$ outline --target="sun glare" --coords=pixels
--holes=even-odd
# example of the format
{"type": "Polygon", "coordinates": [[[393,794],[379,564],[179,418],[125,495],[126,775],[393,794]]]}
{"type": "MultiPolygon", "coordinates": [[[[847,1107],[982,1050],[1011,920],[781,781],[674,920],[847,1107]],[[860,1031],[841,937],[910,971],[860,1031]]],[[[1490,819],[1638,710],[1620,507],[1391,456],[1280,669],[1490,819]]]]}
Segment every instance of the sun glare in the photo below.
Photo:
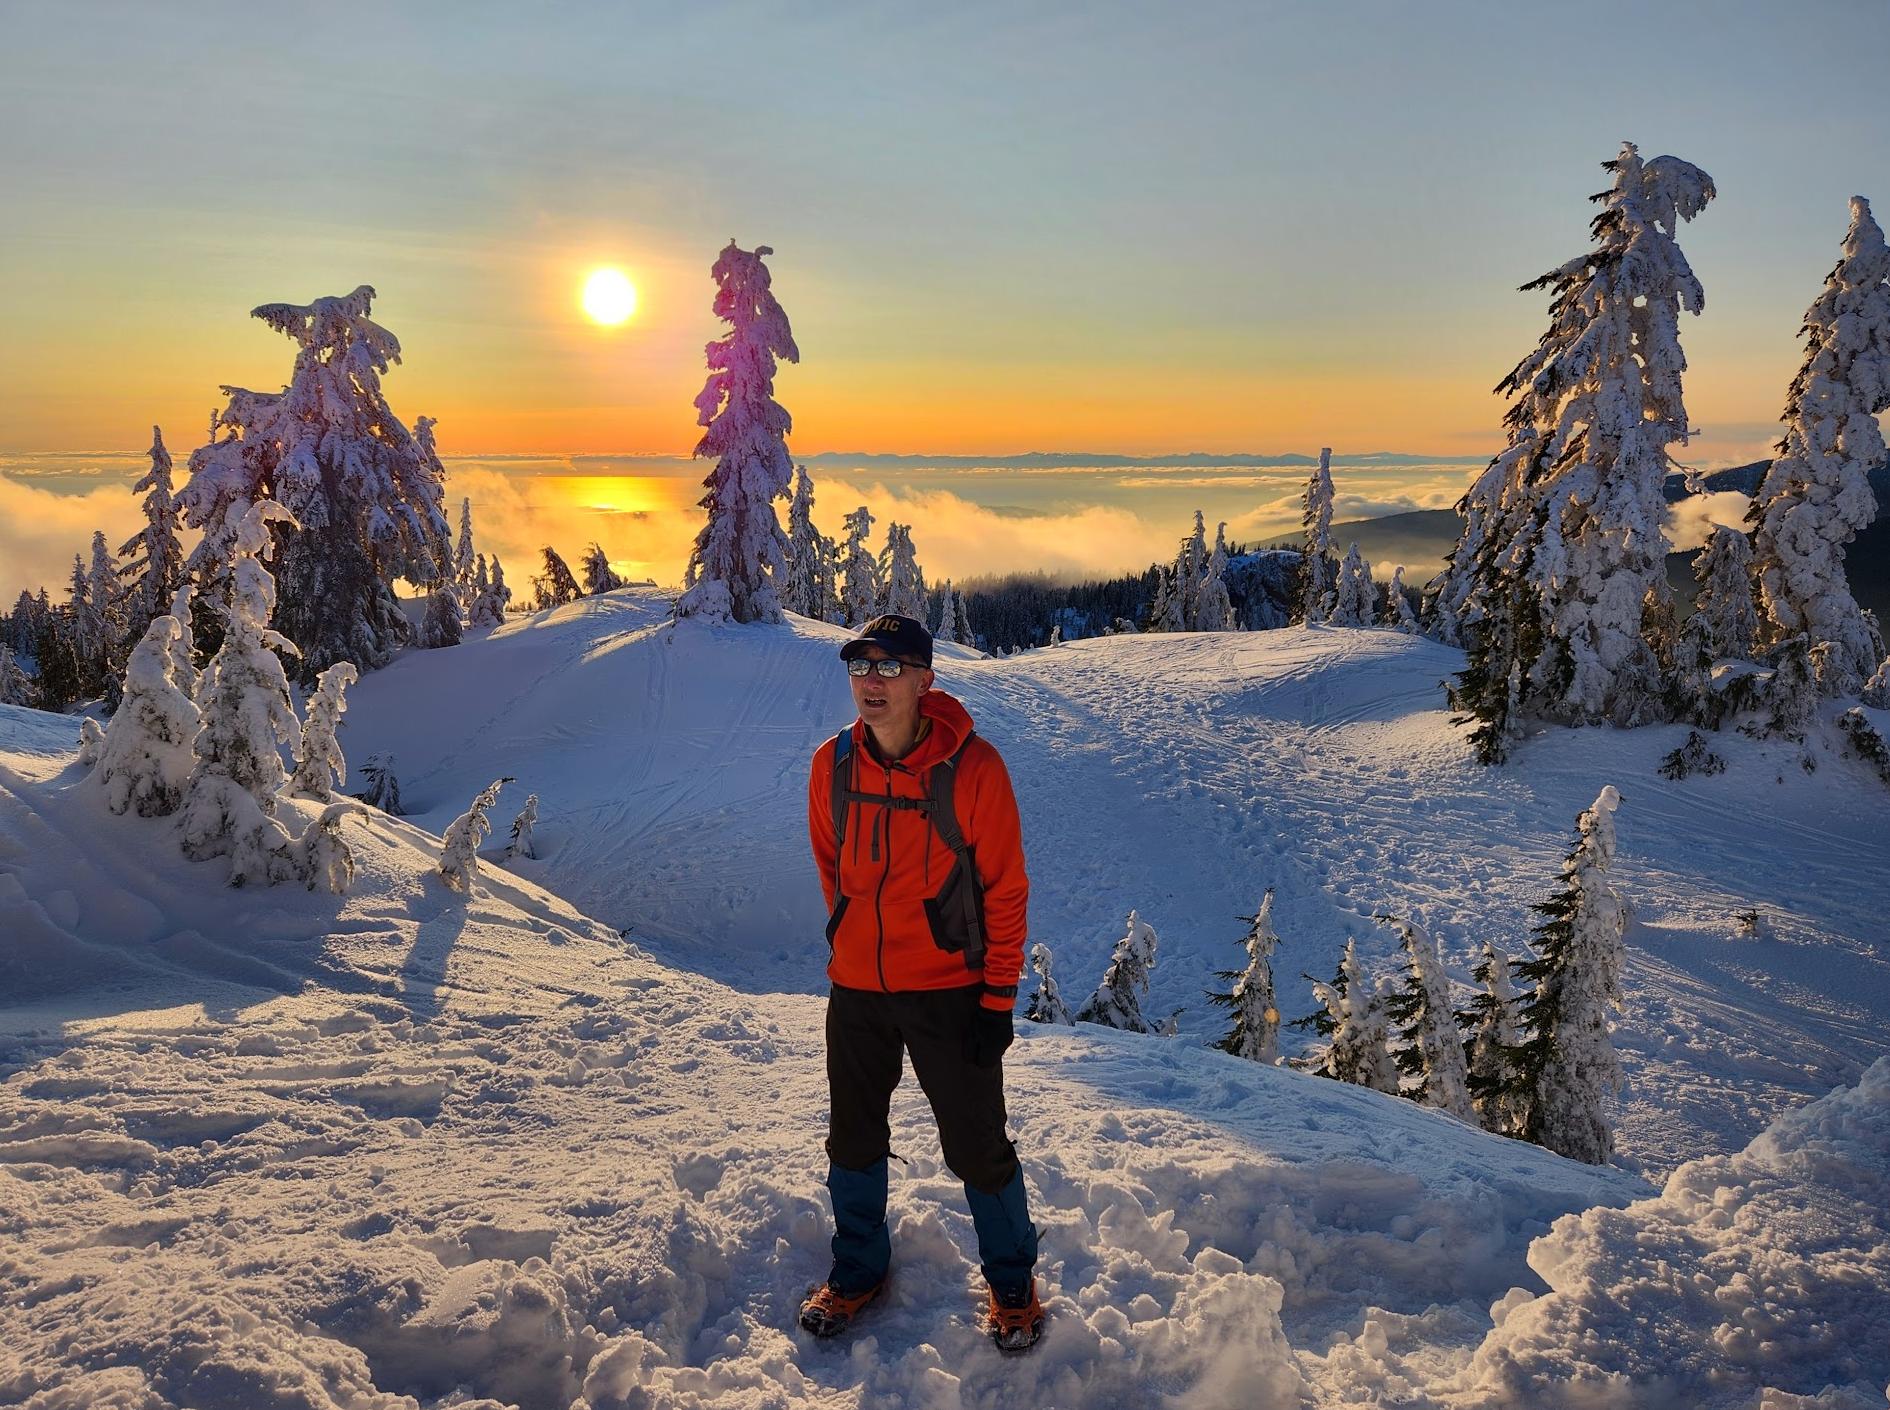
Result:
{"type": "Polygon", "coordinates": [[[586,279],[581,300],[585,313],[599,325],[614,326],[624,323],[634,311],[637,303],[637,291],[620,269],[606,267],[593,270],[586,279]]]}

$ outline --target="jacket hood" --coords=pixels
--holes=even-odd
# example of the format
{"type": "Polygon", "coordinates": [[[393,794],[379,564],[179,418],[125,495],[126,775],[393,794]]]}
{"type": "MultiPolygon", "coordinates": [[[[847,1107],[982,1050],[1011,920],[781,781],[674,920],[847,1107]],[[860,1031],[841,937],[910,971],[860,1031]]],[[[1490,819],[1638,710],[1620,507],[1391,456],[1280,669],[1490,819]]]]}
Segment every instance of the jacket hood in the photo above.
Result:
{"type": "MultiPolygon", "coordinates": [[[[972,718],[961,701],[934,686],[921,696],[918,703],[921,717],[931,722],[930,730],[913,751],[898,762],[909,770],[916,771],[950,758],[974,729],[972,718]]],[[[867,732],[864,721],[856,719],[853,729],[856,745],[865,748],[867,732]]]]}

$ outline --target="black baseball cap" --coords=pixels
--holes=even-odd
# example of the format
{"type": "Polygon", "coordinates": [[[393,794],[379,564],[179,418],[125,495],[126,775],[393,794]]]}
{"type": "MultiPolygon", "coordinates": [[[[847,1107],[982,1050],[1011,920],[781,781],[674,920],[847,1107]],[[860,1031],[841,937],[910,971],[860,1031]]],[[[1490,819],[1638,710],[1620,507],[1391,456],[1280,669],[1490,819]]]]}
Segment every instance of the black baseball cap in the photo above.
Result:
{"type": "Polygon", "coordinates": [[[868,646],[877,645],[889,655],[931,667],[933,658],[933,639],[931,633],[919,622],[909,617],[887,614],[870,620],[860,630],[860,635],[844,644],[839,651],[842,660],[850,660],[862,654],[868,646]]]}

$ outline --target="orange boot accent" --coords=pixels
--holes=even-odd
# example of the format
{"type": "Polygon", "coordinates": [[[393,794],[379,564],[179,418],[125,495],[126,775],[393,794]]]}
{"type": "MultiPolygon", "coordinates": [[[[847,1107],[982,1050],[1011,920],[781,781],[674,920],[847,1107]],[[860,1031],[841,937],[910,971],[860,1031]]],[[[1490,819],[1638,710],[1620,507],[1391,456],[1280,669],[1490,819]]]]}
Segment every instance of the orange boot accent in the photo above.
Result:
{"type": "Polygon", "coordinates": [[[831,1284],[824,1284],[810,1293],[801,1306],[799,1319],[801,1326],[819,1338],[833,1337],[847,1330],[855,1316],[882,1291],[885,1286],[883,1282],[864,1292],[853,1296],[843,1294],[831,1284]]]}
{"type": "Polygon", "coordinates": [[[1000,1350],[1014,1353],[1029,1349],[1041,1336],[1046,1314],[1039,1300],[1034,1277],[1026,1292],[1019,1298],[1000,1298],[995,1289],[990,1289],[985,1321],[987,1330],[1000,1350]]]}

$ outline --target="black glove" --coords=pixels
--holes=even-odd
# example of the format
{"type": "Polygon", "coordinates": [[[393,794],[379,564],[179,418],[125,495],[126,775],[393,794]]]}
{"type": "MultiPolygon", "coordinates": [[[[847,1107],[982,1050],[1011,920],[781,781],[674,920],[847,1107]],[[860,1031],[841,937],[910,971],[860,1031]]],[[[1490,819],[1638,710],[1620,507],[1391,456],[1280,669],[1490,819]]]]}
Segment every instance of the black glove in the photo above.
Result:
{"type": "Polygon", "coordinates": [[[969,1061],[982,1068],[996,1067],[1014,1039],[1012,1015],[1009,1009],[995,1010],[981,1006],[975,1010],[972,1024],[964,1039],[963,1056],[969,1061]]]}

